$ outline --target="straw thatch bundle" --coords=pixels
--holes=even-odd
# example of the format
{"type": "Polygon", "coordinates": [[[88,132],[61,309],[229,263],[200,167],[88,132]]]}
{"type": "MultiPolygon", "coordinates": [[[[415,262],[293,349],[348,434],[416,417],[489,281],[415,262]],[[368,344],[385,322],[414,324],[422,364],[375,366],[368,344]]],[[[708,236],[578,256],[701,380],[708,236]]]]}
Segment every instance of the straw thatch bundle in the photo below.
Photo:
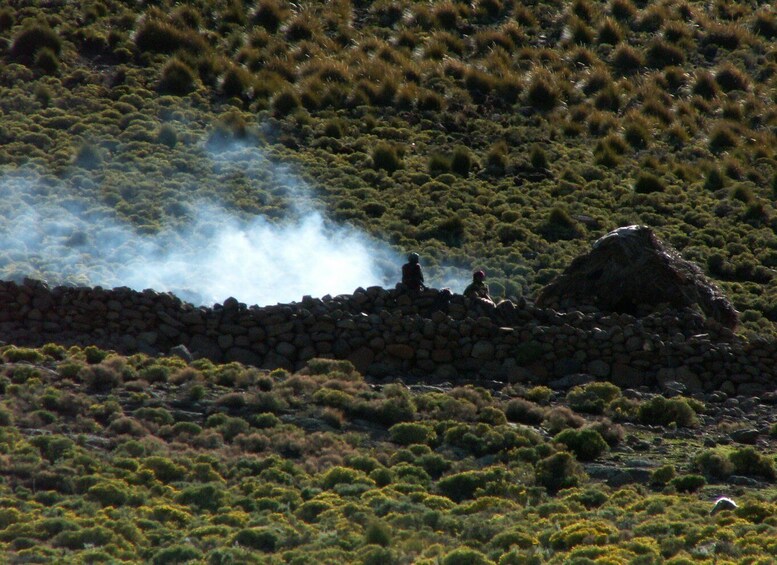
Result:
{"type": "Polygon", "coordinates": [[[562,307],[577,304],[593,304],[601,310],[639,315],[654,310],[662,303],[678,308],[698,306],[707,315],[730,329],[736,327],[738,315],[732,304],[723,294],[702,272],[698,266],[682,258],[677,251],[660,241],[650,228],[643,226],[629,226],[616,229],[595,242],[590,253],[576,258],[558,278],[541,290],[536,305],[546,307],[562,307]]]}

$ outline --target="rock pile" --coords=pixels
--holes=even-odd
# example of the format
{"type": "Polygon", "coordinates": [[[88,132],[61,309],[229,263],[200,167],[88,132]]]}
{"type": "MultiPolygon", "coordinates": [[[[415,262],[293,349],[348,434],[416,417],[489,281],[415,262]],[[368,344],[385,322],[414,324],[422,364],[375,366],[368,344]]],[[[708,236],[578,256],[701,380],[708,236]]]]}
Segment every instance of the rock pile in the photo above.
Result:
{"type": "Polygon", "coordinates": [[[618,228],[596,241],[588,254],[578,256],[557,279],[543,289],[537,299],[538,305],[555,308],[589,303],[604,311],[643,314],[666,304],[676,309],[698,306],[705,314],[731,330],[737,326],[738,315],[732,304],[719,289],[705,276],[697,265],[682,258],[678,252],[660,240],[650,228],[636,225],[618,228]]]}
{"type": "Polygon", "coordinates": [[[642,318],[584,308],[564,313],[531,305],[490,307],[432,289],[413,295],[400,289],[360,288],[350,295],[318,298],[305,297],[299,303],[262,307],[244,305],[232,297],[212,308],[192,306],[169,294],[145,290],[59,287],[51,288],[39,281],[27,280],[20,284],[0,281],[0,338],[11,344],[35,346],[51,342],[86,345],[93,344],[125,353],[167,353],[176,346],[184,346],[195,356],[221,361],[237,361],[259,367],[297,369],[316,356],[351,360],[360,371],[371,376],[435,379],[499,380],[517,382],[576,382],[591,379],[609,380],[621,386],[676,386],[692,391],[722,390],[728,394],[748,394],[774,389],[777,378],[777,341],[748,342],[736,337],[731,331],[689,309],[658,311],[642,318]]]}

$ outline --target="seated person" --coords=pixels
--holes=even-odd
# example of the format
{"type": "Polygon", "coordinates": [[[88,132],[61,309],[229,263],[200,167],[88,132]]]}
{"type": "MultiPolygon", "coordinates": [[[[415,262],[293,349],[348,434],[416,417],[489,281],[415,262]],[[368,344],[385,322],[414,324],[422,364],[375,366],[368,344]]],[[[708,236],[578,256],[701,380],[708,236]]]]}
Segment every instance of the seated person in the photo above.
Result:
{"type": "Polygon", "coordinates": [[[494,302],[490,296],[488,285],[484,282],[485,278],[485,273],[481,270],[473,272],[473,282],[469,285],[468,285],[464,291],[464,296],[473,299],[477,299],[484,300],[493,304],[494,302]]]}
{"type": "Polygon", "coordinates": [[[416,253],[410,253],[408,257],[408,262],[402,266],[402,284],[406,286],[409,290],[417,292],[421,290],[425,290],[424,279],[419,262],[419,255],[416,253]]]}

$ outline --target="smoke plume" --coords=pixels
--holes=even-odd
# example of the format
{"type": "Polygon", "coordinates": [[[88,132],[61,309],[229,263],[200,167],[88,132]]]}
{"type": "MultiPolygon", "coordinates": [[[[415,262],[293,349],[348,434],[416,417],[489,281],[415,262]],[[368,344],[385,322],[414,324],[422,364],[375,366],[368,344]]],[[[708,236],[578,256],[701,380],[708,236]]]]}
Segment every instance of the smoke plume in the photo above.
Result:
{"type": "MultiPolygon", "coordinates": [[[[335,225],[312,203],[309,187],[284,170],[276,168],[273,172],[284,186],[286,197],[292,204],[286,218],[275,222],[259,216],[246,219],[213,202],[196,202],[187,206],[188,224],[166,229],[152,235],[140,234],[110,211],[69,193],[67,187],[28,171],[7,175],[0,180],[0,212],[6,220],[0,223],[0,278],[17,280],[25,276],[44,279],[51,284],[85,285],[169,291],[195,304],[212,304],[233,296],[243,302],[262,305],[298,301],[305,295],[320,296],[354,292],[355,288],[373,285],[392,286],[396,283],[401,261],[390,247],[353,228],[335,225]]],[[[236,146],[209,154],[216,169],[240,166],[246,182],[252,182],[251,175],[273,165],[255,148],[236,146]]]]}

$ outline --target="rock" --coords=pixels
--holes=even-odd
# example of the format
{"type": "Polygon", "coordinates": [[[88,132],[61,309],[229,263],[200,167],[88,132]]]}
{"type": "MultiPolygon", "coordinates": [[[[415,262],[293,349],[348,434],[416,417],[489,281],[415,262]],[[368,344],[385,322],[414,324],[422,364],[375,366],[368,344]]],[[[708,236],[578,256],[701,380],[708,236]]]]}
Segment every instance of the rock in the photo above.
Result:
{"type": "Polygon", "coordinates": [[[388,344],[385,349],[391,355],[400,359],[407,360],[413,359],[415,355],[415,350],[410,346],[406,344],[388,344]]]}
{"type": "Polygon", "coordinates": [[[598,378],[605,378],[609,376],[611,371],[610,366],[606,361],[598,359],[591,361],[588,365],[588,371],[594,376],[598,378]]]}
{"type": "Polygon", "coordinates": [[[722,511],[729,510],[734,510],[739,507],[733,500],[727,497],[719,497],[715,502],[711,510],[710,511],[710,515],[714,515],[722,511]]]}
{"type": "Polygon", "coordinates": [[[729,435],[731,439],[735,442],[750,445],[754,445],[756,441],[760,435],[760,432],[755,429],[750,428],[746,429],[742,429],[733,431],[729,435]]]}
{"type": "Polygon", "coordinates": [[[483,340],[475,343],[472,348],[471,356],[476,359],[485,360],[489,360],[493,359],[494,355],[494,346],[492,342],[483,340]]]}
{"type": "Polygon", "coordinates": [[[374,351],[368,347],[360,347],[349,354],[347,358],[354,366],[357,371],[363,375],[366,375],[368,369],[372,363],[375,357],[374,351]]]}
{"type": "Polygon", "coordinates": [[[222,350],[213,340],[201,335],[196,335],[191,340],[189,344],[189,348],[195,358],[207,358],[212,360],[219,361],[222,359],[222,350]]]}
{"type": "Polygon", "coordinates": [[[169,351],[169,356],[176,356],[182,359],[188,363],[191,363],[194,359],[193,355],[185,345],[181,344],[172,347],[169,351]]]}

